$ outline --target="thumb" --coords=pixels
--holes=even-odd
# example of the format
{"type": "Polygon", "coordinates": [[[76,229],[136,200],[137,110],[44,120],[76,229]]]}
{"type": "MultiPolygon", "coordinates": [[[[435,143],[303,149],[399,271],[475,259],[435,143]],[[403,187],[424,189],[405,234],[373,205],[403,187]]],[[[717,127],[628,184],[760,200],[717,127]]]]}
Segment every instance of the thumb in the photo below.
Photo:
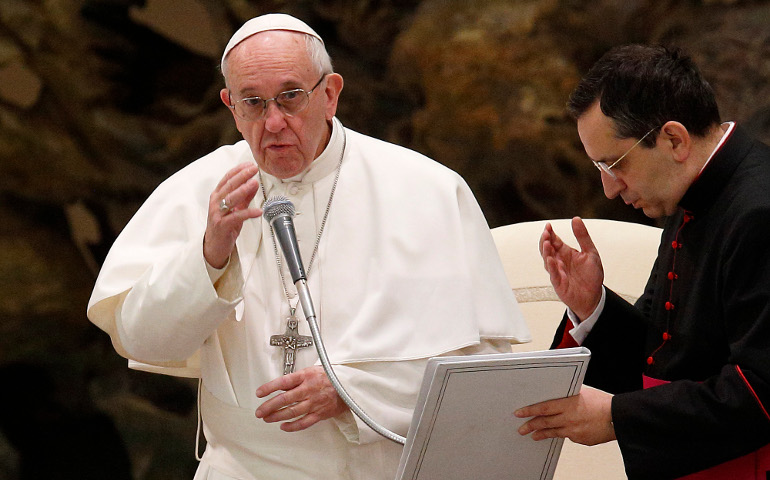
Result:
{"type": "Polygon", "coordinates": [[[585,253],[594,253],[598,256],[598,251],[595,246],[582,219],[577,216],[573,218],[571,223],[573,232],[582,252],[585,253]]]}

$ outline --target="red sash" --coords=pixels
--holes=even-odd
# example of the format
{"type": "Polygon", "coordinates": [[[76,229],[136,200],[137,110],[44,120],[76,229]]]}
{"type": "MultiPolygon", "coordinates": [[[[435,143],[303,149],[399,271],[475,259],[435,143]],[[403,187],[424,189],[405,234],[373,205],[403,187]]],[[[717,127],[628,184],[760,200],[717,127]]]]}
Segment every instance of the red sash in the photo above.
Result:
{"type": "MultiPolygon", "coordinates": [[[[770,476],[770,445],[767,445],[754,452],[701,471],[682,477],[677,480],[767,480],[770,476]]],[[[652,378],[643,375],[643,388],[650,388],[668,383],[670,382],[652,378]]]]}

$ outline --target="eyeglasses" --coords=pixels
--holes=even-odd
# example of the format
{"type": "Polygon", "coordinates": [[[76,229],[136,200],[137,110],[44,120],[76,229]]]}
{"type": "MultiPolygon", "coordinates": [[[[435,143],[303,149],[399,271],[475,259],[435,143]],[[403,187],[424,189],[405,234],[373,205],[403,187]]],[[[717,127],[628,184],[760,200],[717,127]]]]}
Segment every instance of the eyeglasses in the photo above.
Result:
{"type": "Polygon", "coordinates": [[[292,116],[304,110],[309,105],[309,96],[321,83],[327,74],[323,74],[316,84],[309,91],[299,88],[285,91],[270,99],[264,99],[257,96],[244,98],[233,103],[231,98],[229,107],[234,110],[237,115],[243,119],[249,121],[253,121],[261,119],[264,115],[267,109],[267,103],[273,100],[285,115],[292,116]]]}
{"type": "Polygon", "coordinates": [[[596,168],[610,176],[614,180],[618,179],[612,170],[611,169],[627,156],[632,150],[636,147],[649,135],[660,127],[655,127],[649,131],[643,136],[632,146],[622,155],[615,161],[609,165],[602,161],[592,161],[596,168]]]}

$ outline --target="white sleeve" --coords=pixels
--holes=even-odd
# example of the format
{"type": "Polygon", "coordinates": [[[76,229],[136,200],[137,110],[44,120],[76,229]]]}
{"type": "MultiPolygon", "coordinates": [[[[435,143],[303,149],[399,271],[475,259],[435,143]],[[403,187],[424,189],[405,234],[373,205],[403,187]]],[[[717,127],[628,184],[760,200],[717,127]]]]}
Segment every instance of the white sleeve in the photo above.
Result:
{"type": "Polygon", "coordinates": [[[603,310],[606,299],[606,291],[604,286],[602,286],[602,294],[599,302],[595,310],[591,315],[581,322],[574,313],[568,307],[567,314],[574,327],[568,331],[578,345],[581,345],[592,329],[603,310]]]}
{"type": "Polygon", "coordinates": [[[202,251],[201,241],[188,243],[177,255],[158,261],[147,270],[122,297],[114,312],[118,340],[130,357],[141,361],[152,362],[164,362],[184,360],[196,352],[204,342],[242,299],[240,291],[242,286],[239,263],[235,257],[213,284],[202,251]]]}

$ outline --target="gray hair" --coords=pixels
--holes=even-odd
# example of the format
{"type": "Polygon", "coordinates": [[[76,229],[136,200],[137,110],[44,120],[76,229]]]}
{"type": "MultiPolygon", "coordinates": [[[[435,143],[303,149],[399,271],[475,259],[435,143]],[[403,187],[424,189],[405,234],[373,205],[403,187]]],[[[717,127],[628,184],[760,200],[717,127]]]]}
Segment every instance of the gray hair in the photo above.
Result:
{"type": "MultiPolygon", "coordinates": [[[[318,75],[334,73],[331,59],[322,41],[317,37],[303,33],[297,32],[291,32],[304,36],[308,55],[318,75]]],[[[222,60],[221,72],[225,81],[225,84],[229,87],[227,79],[229,58],[229,54],[222,60]]]]}

